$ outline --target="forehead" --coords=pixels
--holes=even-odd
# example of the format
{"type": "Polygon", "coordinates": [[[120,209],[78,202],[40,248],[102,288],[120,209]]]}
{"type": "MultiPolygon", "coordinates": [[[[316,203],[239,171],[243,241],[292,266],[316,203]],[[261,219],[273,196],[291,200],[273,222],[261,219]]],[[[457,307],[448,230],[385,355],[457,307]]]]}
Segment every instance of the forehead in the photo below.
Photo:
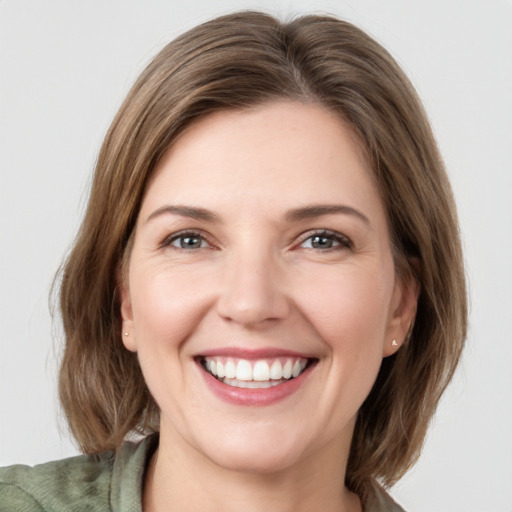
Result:
{"type": "Polygon", "coordinates": [[[302,202],[333,203],[346,202],[376,210],[375,214],[383,214],[383,208],[370,166],[362,146],[353,132],[338,116],[320,105],[286,101],[267,104],[242,111],[223,111],[212,114],[191,125],[166,152],[158,164],[147,189],[141,212],[167,202],[188,204],[216,209],[225,208],[232,204],[245,207],[263,205],[286,208],[293,207],[302,202]]]}

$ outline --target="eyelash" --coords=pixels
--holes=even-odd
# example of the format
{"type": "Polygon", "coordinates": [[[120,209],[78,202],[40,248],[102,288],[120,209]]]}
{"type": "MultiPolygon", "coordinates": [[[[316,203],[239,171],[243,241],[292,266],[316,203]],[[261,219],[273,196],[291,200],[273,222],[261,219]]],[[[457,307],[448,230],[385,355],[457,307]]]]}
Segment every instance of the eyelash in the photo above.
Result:
{"type": "MultiPolygon", "coordinates": [[[[354,246],[349,238],[337,232],[328,230],[319,230],[301,235],[300,240],[298,245],[299,247],[309,240],[313,240],[315,237],[319,239],[325,239],[328,241],[336,243],[337,245],[325,248],[313,247],[313,246],[304,248],[321,252],[333,251],[346,249],[350,249],[354,246]]],[[[164,239],[160,245],[162,248],[171,246],[176,249],[191,251],[206,248],[201,246],[200,247],[184,246],[180,243],[180,246],[173,245],[176,241],[188,239],[195,239],[199,240],[201,245],[205,243],[211,246],[206,237],[198,231],[185,231],[173,234],[164,239]]]]}

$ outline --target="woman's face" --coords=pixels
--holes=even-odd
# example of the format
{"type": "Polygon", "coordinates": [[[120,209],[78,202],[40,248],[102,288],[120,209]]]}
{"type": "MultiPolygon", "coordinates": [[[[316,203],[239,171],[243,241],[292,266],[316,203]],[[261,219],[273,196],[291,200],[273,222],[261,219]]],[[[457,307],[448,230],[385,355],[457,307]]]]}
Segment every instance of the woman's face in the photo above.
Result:
{"type": "Polygon", "coordinates": [[[127,348],[137,352],[147,384],[161,410],[161,439],[226,468],[253,471],[272,471],[322,458],[327,461],[347,455],[356,415],[375,380],[383,357],[394,352],[393,339],[403,341],[414,294],[396,280],[385,210],[364,155],[351,131],[333,114],[318,105],[282,101],[240,112],[224,111],[206,117],[189,128],[163,156],[146,191],[136,225],[134,242],[127,275],[121,288],[124,341],[127,348]]]}

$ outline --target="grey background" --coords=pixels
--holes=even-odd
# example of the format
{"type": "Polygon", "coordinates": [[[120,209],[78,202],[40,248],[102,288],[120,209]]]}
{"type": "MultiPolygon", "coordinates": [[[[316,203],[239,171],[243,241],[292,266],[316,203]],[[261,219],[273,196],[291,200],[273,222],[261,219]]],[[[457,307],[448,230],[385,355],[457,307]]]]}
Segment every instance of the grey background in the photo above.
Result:
{"type": "Polygon", "coordinates": [[[77,453],[68,436],[57,406],[55,381],[60,344],[58,318],[53,323],[48,308],[48,295],[54,274],[73,240],[86,200],[90,174],[102,138],[126,91],[148,60],[170,39],[205,19],[240,8],[259,8],[284,16],[305,11],[333,13],[360,25],[387,47],[409,74],[426,105],[448,168],[459,207],[471,297],[471,324],[467,348],[461,365],[433,423],[420,462],[391,492],[406,509],[417,511],[511,512],[512,508],[512,348],[511,336],[512,300],[512,6],[511,0],[464,0],[265,1],[191,0],[182,3],[160,0],[2,0],[0,8],[0,465],[22,462],[32,464],[77,453]]]}

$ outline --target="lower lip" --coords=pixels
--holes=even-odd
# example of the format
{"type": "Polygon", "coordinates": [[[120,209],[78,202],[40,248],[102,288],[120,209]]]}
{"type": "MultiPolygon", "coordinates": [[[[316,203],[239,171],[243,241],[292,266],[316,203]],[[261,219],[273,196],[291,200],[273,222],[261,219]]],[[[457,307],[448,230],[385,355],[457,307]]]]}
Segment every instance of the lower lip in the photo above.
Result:
{"type": "Polygon", "coordinates": [[[273,404],[284,399],[298,391],[308,378],[314,365],[309,365],[299,376],[281,384],[267,388],[252,389],[230,386],[220,381],[209,373],[199,364],[199,368],[204,379],[210,390],[219,398],[228,403],[241,406],[264,406],[273,404]]]}

